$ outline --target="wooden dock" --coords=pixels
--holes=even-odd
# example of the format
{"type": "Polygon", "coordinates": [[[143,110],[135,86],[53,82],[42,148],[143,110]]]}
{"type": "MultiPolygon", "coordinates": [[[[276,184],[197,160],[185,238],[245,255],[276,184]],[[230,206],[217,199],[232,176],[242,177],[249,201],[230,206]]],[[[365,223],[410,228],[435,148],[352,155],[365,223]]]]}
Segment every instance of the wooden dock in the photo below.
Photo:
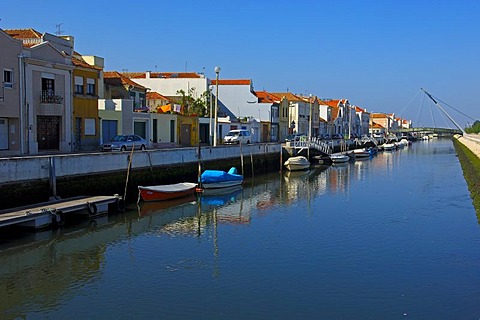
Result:
{"type": "Polygon", "coordinates": [[[91,218],[108,213],[112,208],[119,209],[119,201],[122,199],[116,195],[114,196],[79,197],[62,200],[57,200],[23,207],[4,210],[0,211],[0,227],[15,225],[36,229],[48,227],[49,226],[62,224],[66,215],[79,214],[84,215],[89,218],[91,218]]]}

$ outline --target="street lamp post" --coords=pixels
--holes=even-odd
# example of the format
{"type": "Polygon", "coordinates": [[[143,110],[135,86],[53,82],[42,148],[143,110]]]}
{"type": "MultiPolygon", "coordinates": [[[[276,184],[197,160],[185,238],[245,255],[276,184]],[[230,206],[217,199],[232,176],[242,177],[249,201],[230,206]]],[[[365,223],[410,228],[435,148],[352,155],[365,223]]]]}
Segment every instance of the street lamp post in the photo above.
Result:
{"type": "Polygon", "coordinates": [[[209,88],[210,99],[209,118],[209,144],[211,145],[213,144],[212,139],[213,134],[212,125],[212,118],[213,120],[212,111],[212,92],[214,88],[213,85],[210,85],[209,88]]]}
{"type": "Polygon", "coordinates": [[[309,129],[309,140],[311,140],[312,136],[312,100],[312,94],[310,94],[309,97],[309,129]]]}
{"type": "Polygon", "coordinates": [[[218,109],[218,85],[219,74],[221,70],[221,68],[217,66],[217,67],[214,68],[214,70],[216,74],[216,92],[215,101],[214,120],[214,138],[213,145],[216,146],[217,146],[217,135],[218,127],[217,129],[218,123],[217,115],[218,109]]]}

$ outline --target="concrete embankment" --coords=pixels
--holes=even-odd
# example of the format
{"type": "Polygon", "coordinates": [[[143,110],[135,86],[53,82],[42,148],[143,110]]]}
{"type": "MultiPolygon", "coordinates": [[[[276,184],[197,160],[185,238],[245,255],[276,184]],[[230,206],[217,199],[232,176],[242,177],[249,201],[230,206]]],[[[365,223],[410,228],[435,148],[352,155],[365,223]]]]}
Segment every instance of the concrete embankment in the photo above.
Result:
{"type": "MultiPolygon", "coordinates": [[[[198,168],[198,148],[184,148],[111,153],[73,154],[6,158],[0,159],[0,209],[4,209],[34,203],[45,201],[54,194],[62,198],[80,196],[111,195],[115,194],[124,195],[127,175],[127,167],[131,164],[127,188],[127,201],[136,200],[139,185],[146,185],[167,184],[186,181],[197,182],[198,168]]],[[[204,169],[214,169],[227,170],[234,165],[241,173],[243,156],[243,172],[246,178],[258,174],[279,170],[281,145],[277,143],[268,143],[239,146],[201,147],[201,161],[204,169]]]]}
{"type": "Polygon", "coordinates": [[[456,135],[453,140],[456,151],[461,164],[465,179],[466,180],[477,215],[480,221],[480,135],[465,135],[464,137],[456,135]]]}

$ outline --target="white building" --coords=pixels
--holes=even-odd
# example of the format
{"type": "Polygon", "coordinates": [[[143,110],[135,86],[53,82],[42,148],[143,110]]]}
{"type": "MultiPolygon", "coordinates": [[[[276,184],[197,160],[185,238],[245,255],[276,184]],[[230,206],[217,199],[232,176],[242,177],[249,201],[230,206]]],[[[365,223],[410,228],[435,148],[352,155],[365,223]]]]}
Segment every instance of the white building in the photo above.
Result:
{"type": "Polygon", "coordinates": [[[208,92],[209,84],[209,80],[204,75],[192,72],[152,72],[149,71],[145,72],[126,72],[121,74],[131,79],[137,83],[147,88],[151,91],[157,92],[165,96],[179,96],[178,90],[183,90],[186,94],[193,93],[190,95],[194,98],[200,97],[203,93],[208,92]]]}

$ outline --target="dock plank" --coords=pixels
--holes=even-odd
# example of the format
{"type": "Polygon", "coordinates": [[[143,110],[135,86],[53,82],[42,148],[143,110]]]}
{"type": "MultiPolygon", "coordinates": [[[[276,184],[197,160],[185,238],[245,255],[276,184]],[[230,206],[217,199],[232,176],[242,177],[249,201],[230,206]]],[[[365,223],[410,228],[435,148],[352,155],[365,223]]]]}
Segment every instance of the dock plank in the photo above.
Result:
{"type": "Polygon", "coordinates": [[[42,203],[42,204],[19,208],[15,208],[8,210],[3,210],[0,214],[0,227],[17,223],[22,223],[29,220],[33,220],[42,215],[49,214],[56,211],[64,213],[69,213],[76,212],[87,209],[88,204],[92,202],[95,206],[113,203],[117,202],[119,198],[116,196],[94,196],[92,197],[87,197],[77,198],[69,200],[69,199],[51,202],[42,203]]]}

